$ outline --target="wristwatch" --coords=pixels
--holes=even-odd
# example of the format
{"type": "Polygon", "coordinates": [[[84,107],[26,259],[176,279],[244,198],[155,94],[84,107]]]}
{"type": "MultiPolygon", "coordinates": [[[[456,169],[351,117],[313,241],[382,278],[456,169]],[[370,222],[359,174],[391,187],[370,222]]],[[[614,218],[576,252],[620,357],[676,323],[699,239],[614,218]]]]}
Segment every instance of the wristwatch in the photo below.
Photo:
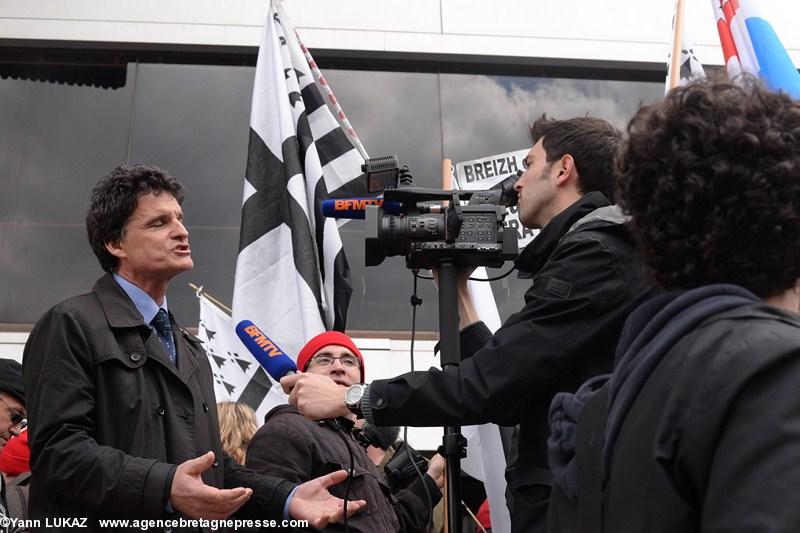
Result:
{"type": "Polygon", "coordinates": [[[348,409],[359,417],[363,416],[361,407],[362,405],[362,399],[367,385],[362,384],[356,384],[349,386],[345,393],[345,403],[348,409]]]}

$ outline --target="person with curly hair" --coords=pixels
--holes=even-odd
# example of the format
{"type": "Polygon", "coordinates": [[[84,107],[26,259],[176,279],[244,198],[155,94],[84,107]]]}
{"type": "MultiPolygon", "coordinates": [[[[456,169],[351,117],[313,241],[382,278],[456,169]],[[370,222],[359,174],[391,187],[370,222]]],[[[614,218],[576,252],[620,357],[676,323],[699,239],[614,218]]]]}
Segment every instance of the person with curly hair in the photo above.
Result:
{"type": "Polygon", "coordinates": [[[245,465],[246,451],[253,436],[259,428],[254,410],[245,403],[227,401],[217,403],[220,431],[223,449],[240,465],[245,465]]]}
{"type": "Polygon", "coordinates": [[[800,383],[800,169],[800,103],[783,94],[771,92],[751,79],[740,84],[706,81],[671,91],[661,103],[641,108],[627,127],[629,136],[618,162],[617,198],[626,213],[646,269],[664,291],[639,306],[628,318],[616,352],[615,369],[605,386],[587,382],[576,395],[558,397],[551,408],[551,422],[582,403],[577,426],[576,475],[560,477],[559,489],[577,501],[577,524],[551,514],[551,531],[679,533],[722,531],[729,533],[749,531],[796,532],[800,524],[800,507],[795,496],[800,485],[800,402],[796,399],[800,383]]]}

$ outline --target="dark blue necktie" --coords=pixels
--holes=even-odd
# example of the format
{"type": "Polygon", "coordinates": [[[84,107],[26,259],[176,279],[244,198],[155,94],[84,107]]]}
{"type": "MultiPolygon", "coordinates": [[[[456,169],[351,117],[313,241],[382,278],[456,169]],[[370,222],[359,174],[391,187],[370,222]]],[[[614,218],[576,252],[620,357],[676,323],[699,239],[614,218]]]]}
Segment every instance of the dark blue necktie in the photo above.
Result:
{"type": "Polygon", "coordinates": [[[161,307],[158,312],[151,322],[165,351],[168,355],[173,364],[176,362],[176,355],[174,339],[168,313],[161,307]]]}

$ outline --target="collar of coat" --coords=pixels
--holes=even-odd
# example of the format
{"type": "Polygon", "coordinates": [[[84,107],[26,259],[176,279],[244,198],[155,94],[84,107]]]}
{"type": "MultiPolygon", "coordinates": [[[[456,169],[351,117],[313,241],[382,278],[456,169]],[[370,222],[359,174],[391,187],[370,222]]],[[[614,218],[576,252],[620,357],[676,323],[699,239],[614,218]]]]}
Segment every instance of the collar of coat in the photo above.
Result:
{"type": "Polygon", "coordinates": [[[144,325],[144,319],[126,293],[116,282],[110,273],[107,273],[97,281],[93,289],[102,307],[110,326],[115,328],[138,327],[144,325]]]}
{"type": "Polygon", "coordinates": [[[594,191],[586,194],[552,219],[526,247],[516,259],[515,264],[521,278],[530,277],[545,264],[561,239],[569,232],[575,230],[579,221],[592,214],[594,211],[612,205],[601,192],[594,191]]]}

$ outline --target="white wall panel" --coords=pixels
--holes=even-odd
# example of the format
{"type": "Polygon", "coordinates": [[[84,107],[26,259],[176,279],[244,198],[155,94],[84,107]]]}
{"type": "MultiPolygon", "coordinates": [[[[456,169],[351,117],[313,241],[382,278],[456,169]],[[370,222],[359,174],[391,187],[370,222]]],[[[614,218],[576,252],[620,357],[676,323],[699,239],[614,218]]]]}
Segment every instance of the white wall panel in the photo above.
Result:
{"type": "Polygon", "coordinates": [[[14,332],[0,332],[0,358],[9,358],[22,362],[22,355],[25,343],[27,341],[28,333],[14,332]]]}
{"type": "MultiPolygon", "coordinates": [[[[592,0],[346,0],[285,0],[284,4],[305,43],[311,48],[375,51],[432,53],[658,62],[665,61],[670,35],[673,2],[669,0],[618,0],[602,2],[592,0]]],[[[267,0],[242,0],[238,2],[221,2],[217,0],[137,0],[97,0],[20,2],[15,0],[0,0],[0,39],[59,40],[86,42],[132,42],[226,46],[256,46],[268,4],[267,0]]],[[[688,1],[686,22],[702,62],[721,65],[721,54],[709,0],[688,1]]],[[[800,62],[800,35],[794,30],[800,22],[800,3],[789,0],[761,0],[761,9],[774,25],[796,63],[800,62]]]]}

